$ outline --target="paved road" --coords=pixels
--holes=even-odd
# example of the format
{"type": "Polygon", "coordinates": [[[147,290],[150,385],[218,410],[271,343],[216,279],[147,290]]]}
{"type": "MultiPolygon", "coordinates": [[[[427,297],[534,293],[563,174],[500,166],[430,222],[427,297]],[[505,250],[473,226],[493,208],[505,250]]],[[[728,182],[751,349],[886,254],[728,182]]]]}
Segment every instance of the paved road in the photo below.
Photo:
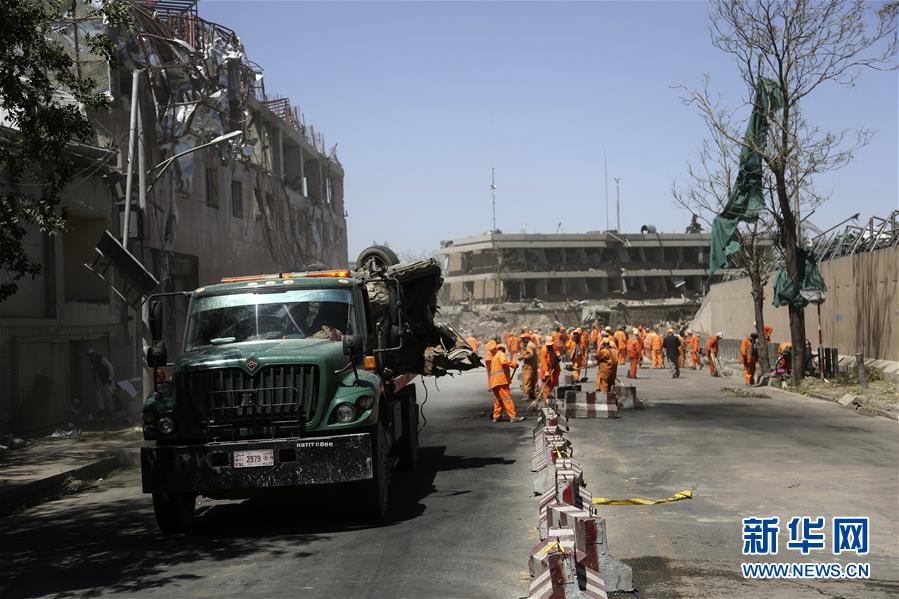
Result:
{"type": "MultiPolygon", "coordinates": [[[[137,470],[120,473],[94,489],[0,520],[0,597],[133,595],[171,597],[316,597],[503,598],[527,594],[526,554],[535,541],[536,499],[531,496],[530,450],[532,422],[493,424],[479,414],[487,408],[483,371],[440,382],[440,394],[430,385],[420,467],[415,474],[395,475],[389,523],[376,528],[352,518],[353,498],[318,497],[302,505],[205,501],[195,535],[167,539],[156,532],[148,499],[139,493],[137,470]]],[[[593,495],[662,497],[684,488],[695,489],[693,500],[650,507],[602,507],[612,553],[632,566],[641,598],[884,598],[899,596],[899,428],[894,421],[863,416],[830,403],[764,390],[769,398],[739,397],[721,388],[740,384],[688,371],[675,382],[664,371],[643,370],[637,386],[650,407],[615,420],[573,419],[571,438],[593,495]],[[749,515],[822,515],[868,515],[872,525],[871,580],[863,582],[747,582],[740,576],[740,518],[749,515]]],[[[794,555],[781,553],[776,561],[798,561],[794,555]]],[[[835,559],[828,554],[812,558],[824,562],[835,559]]]]}
{"type": "Polygon", "coordinates": [[[656,506],[602,506],[612,553],[633,566],[635,581],[643,597],[666,598],[886,598],[899,596],[899,426],[895,421],[862,415],[828,402],[761,388],[769,398],[741,397],[721,389],[744,387],[735,379],[712,379],[707,373],[685,371],[681,380],[672,380],[668,371],[643,369],[637,382],[639,394],[651,404],[646,410],[626,412],[619,420],[572,420],[571,439],[592,494],[607,497],[667,497],[682,489],[694,489],[695,499],[656,506]],[[843,555],[835,559],[829,549],[803,558],[799,552],[782,550],[787,540],[786,523],[792,516],[825,516],[829,527],[833,516],[871,516],[872,550],[866,561],[871,564],[871,579],[865,582],[745,581],[741,574],[741,518],[754,515],[781,517],[780,555],[767,561],[790,562],[798,561],[847,562],[843,555]]]}
{"type": "Polygon", "coordinates": [[[204,502],[196,533],[189,537],[166,538],[157,533],[148,499],[139,492],[139,473],[134,469],[105,480],[97,489],[40,506],[0,521],[0,595],[8,597],[129,595],[167,597],[409,597],[511,597],[526,590],[526,554],[534,539],[535,516],[529,470],[532,422],[492,424],[479,414],[487,406],[483,370],[457,378],[438,381],[441,393],[430,383],[429,398],[423,409],[428,423],[422,434],[421,463],[414,475],[405,473],[393,476],[390,522],[378,528],[352,518],[353,498],[318,498],[309,505],[268,505],[250,502],[204,502]]]}

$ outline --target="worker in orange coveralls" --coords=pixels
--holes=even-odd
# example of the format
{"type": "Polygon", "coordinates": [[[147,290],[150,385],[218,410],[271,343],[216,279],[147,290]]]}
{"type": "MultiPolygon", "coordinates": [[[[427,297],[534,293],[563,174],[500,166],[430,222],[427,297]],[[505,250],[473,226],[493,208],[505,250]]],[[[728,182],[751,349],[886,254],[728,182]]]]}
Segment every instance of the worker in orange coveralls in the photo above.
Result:
{"type": "Polygon", "coordinates": [[[520,344],[523,349],[521,356],[522,378],[522,391],[525,400],[535,400],[538,378],[539,377],[540,353],[539,347],[535,343],[528,332],[526,330],[521,333],[520,344]]]}
{"type": "Polygon", "coordinates": [[[679,341],[678,352],[678,359],[679,369],[685,368],[686,358],[686,344],[684,336],[680,334],[676,334],[679,341]]]}
{"type": "Polygon", "coordinates": [[[596,384],[597,391],[602,391],[607,392],[614,383],[618,365],[617,356],[617,349],[613,345],[613,339],[607,335],[602,337],[600,347],[595,356],[597,361],[598,369],[596,384]]]}
{"type": "Polygon", "coordinates": [[[653,333],[652,346],[653,368],[664,368],[662,345],[663,339],[661,333],[653,333]]]}
{"type": "Polygon", "coordinates": [[[515,335],[510,333],[509,338],[507,342],[507,346],[509,355],[517,358],[519,354],[519,343],[518,339],[515,335]]]}
{"type": "Polygon", "coordinates": [[[712,336],[708,341],[706,345],[706,351],[708,362],[709,360],[710,375],[714,377],[719,375],[716,370],[715,363],[715,358],[717,358],[719,350],[719,342],[722,336],[721,332],[716,333],[718,334],[712,336]]]}
{"type": "Polygon", "coordinates": [[[597,350],[599,346],[600,334],[600,330],[598,325],[598,321],[594,321],[592,329],[590,335],[590,347],[593,351],[597,350]]]}
{"type": "Polygon", "coordinates": [[[490,339],[485,343],[484,362],[488,371],[487,376],[487,380],[488,384],[487,387],[490,391],[490,374],[491,362],[494,355],[497,343],[496,339],[490,339]]]}
{"type": "Polygon", "coordinates": [[[618,353],[618,365],[624,365],[625,363],[627,343],[627,334],[625,331],[623,326],[619,326],[613,335],[614,340],[615,340],[618,353]]]}
{"type": "Polygon", "coordinates": [[[743,364],[746,383],[748,385],[752,385],[754,381],[754,376],[758,359],[758,352],[757,345],[758,335],[756,332],[752,332],[749,337],[745,338],[741,341],[740,352],[741,363],[743,364]]]}
{"type": "Polygon", "coordinates": [[[581,339],[582,332],[579,327],[573,331],[566,348],[568,357],[572,362],[573,370],[573,376],[575,381],[579,381],[581,376],[581,369],[586,365],[587,359],[587,355],[583,350],[581,339]]]}
{"type": "Polygon", "coordinates": [[[558,385],[561,367],[559,355],[556,351],[552,336],[547,336],[544,345],[541,349],[540,356],[540,375],[543,382],[543,390],[542,395],[546,404],[551,393],[558,385]]]}
{"type": "Polygon", "coordinates": [[[470,335],[466,338],[466,342],[472,350],[476,353],[478,353],[479,345],[479,341],[474,335],[470,335]]]}
{"type": "Polygon", "coordinates": [[[690,349],[691,363],[690,369],[696,370],[701,368],[701,359],[699,354],[701,348],[699,336],[695,333],[687,330],[688,339],[687,343],[690,349]]]}
{"type": "Polygon", "coordinates": [[[636,379],[638,365],[642,357],[642,349],[638,329],[633,329],[631,336],[627,340],[626,350],[630,363],[630,367],[627,376],[629,378],[636,379]]]}
{"type": "Polygon", "coordinates": [[[653,339],[655,336],[655,332],[649,328],[645,333],[644,338],[644,354],[650,362],[650,364],[654,364],[652,349],[653,339]]]}
{"type": "Polygon", "coordinates": [[[511,379],[510,368],[517,368],[517,362],[514,357],[510,360],[506,354],[506,348],[504,343],[498,343],[495,350],[488,372],[490,379],[490,387],[494,397],[493,422],[497,422],[501,419],[502,411],[506,412],[511,422],[518,422],[524,420],[524,417],[516,417],[515,408],[510,389],[511,379]]]}

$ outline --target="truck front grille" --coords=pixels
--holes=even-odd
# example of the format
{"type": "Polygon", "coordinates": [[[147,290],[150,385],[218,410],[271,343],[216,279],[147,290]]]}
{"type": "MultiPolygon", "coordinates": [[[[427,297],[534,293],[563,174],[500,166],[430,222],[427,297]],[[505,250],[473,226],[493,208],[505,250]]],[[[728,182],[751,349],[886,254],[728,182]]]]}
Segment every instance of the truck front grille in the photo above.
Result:
{"type": "Polygon", "coordinates": [[[188,387],[197,423],[209,439],[235,440],[240,439],[291,436],[300,436],[306,423],[314,418],[318,403],[319,385],[318,368],[314,365],[267,366],[251,376],[240,368],[215,369],[188,374],[188,387]]]}

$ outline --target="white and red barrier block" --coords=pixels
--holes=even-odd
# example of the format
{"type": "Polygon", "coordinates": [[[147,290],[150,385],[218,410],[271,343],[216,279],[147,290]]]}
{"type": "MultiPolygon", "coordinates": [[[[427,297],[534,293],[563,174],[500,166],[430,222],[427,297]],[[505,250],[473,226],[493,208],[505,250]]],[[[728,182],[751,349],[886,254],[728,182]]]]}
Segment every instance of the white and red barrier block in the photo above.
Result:
{"type": "Polygon", "coordinates": [[[573,392],[569,391],[566,395],[564,413],[567,418],[612,418],[617,414],[618,405],[613,393],[597,391],[579,392],[573,392]]]}

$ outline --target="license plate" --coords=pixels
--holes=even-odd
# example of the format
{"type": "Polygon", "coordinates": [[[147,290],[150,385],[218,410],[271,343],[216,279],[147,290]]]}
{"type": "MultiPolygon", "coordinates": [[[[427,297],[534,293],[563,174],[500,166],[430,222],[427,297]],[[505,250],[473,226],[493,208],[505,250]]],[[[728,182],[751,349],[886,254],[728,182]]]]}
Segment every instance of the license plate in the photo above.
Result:
{"type": "Polygon", "coordinates": [[[269,466],[274,466],[273,449],[258,450],[235,451],[233,459],[234,468],[245,468],[269,466]]]}

